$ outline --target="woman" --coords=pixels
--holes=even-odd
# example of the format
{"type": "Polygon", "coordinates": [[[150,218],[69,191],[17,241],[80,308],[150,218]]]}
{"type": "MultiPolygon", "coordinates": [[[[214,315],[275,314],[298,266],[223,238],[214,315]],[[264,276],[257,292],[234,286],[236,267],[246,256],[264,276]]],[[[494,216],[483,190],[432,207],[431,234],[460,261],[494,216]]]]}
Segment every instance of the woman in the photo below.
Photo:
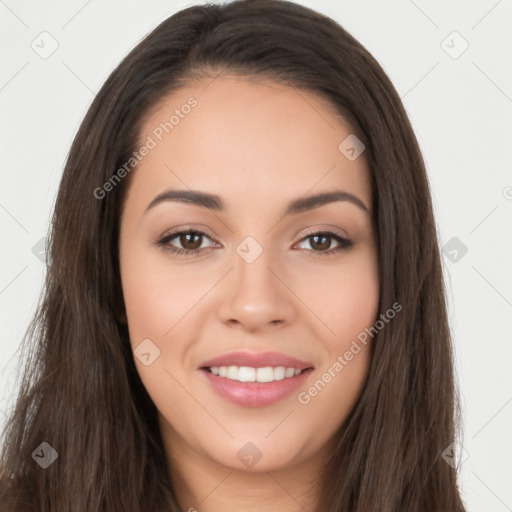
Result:
{"type": "Polygon", "coordinates": [[[274,0],[242,0],[227,4],[189,7],[165,20],[122,61],[96,96],[73,143],[63,175],[53,216],[44,299],[26,339],[34,344],[17,403],[3,436],[1,502],[4,510],[143,511],[216,510],[447,511],[463,511],[454,468],[442,455],[455,440],[458,414],[440,259],[427,177],[419,148],[399,97],[381,67],[356,40],[332,20],[296,4],[274,0]]]}

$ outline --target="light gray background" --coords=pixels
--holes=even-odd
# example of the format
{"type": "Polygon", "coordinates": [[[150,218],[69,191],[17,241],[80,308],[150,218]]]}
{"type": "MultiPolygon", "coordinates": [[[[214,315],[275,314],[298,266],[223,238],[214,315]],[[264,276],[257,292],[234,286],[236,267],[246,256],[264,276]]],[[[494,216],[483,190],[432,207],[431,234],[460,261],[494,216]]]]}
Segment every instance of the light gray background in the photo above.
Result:
{"type": "MultiPolygon", "coordinates": [[[[410,116],[427,163],[442,247],[454,237],[443,256],[465,423],[460,484],[469,511],[503,512],[512,510],[512,385],[511,381],[512,275],[512,171],[510,150],[512,130],[512,6],[510,0],[455,1],[397,0],[384,2],[366,0],[300,2],[336,19],[377,58],[395,85],[410,116]],[[470,46],[460,55],[465,39],[470,46]],[[461,243],[468,247],[465,255],[460,249],[461,243]]],[[[73,0],[68,2],[0,0],[0,37],[2,53],[0,71],[0,138],[1,158],[0,221],[2,232],[0,279],[1,340],[0,353],[0,427],[11,405],[19,343],[36,306],[46,268],[32,250],[46,233],[62,169],[71,141],[92,99],[115,66],[142,37],[166,17],[191,3],[183,1],[123,1],[73,0]],[[59,45],[56,51],[45,60],[30,46],[51,49],[50,36],[39,36],[46,30],[59,45]]]]}

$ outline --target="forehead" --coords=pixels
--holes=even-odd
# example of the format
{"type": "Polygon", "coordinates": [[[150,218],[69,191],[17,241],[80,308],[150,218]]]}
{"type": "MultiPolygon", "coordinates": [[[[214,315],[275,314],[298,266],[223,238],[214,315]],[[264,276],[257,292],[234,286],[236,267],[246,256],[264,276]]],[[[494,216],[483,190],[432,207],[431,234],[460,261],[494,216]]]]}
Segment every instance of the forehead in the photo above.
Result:
{"type": "Polygon", "coordinates": [[[340,150],[338,145],[354,132],[348,122],[339,115],[329,101],[319,95],[274,82],[234,76],[222,76],[196,82],[180,89],[169,95],[154,108],[142,126],[140,133],[140,145],[147,143],[153,147],[138,165],[130,188],[155,194],[166,188],[189,188],[209,191],[224,196],[231,196],[234,201],[264,197],[270,202],[285,202],[287,198],[340,187],[352,193],[357,193],[369,207],[370,194],[369,173],[364,155],[351,162],[340,150]]]}

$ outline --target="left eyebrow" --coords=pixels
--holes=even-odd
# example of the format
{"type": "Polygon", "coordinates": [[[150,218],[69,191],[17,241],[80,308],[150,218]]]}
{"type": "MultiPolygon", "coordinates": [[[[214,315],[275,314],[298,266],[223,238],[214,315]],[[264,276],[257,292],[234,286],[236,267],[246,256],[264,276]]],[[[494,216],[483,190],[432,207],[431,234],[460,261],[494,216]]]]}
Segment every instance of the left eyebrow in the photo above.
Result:
{"type": "MultiPolygon", "coordinates": [[[[299,198],[294,200],[289,203],[285,211],[285,215],[293,215],[305,212],[336,201],[346,201],[353,204],[365,212],[369,213],[367,206],[357,196],[341,190],[336,190],[299,198]]],[[[171,201],[182,202],[204,207],[216,211],[224,211],[225,205],[221,198],[217,195],[193,190],[168,190],[156,196],[148,205],[145,212],[164,202],[171,201]]]]}

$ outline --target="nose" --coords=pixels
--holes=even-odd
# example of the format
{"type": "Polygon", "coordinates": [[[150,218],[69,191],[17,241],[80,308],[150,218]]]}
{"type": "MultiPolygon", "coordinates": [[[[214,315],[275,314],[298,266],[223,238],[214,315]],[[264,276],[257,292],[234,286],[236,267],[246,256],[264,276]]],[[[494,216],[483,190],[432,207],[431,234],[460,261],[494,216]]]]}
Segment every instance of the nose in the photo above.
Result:
{"type": "Polygon", "coordinates": [[[287,283],[287,277],[264,251],[255,261],[249,263],[235,254],[234,267],[227,277],[219,311],[219,316],[222,322],[232,327],[242,329],[249,332],[264,331],[280,328],[293,322],[297,314],[296,296],[290,291],[294,288],[291,283],[287,283]]]}

